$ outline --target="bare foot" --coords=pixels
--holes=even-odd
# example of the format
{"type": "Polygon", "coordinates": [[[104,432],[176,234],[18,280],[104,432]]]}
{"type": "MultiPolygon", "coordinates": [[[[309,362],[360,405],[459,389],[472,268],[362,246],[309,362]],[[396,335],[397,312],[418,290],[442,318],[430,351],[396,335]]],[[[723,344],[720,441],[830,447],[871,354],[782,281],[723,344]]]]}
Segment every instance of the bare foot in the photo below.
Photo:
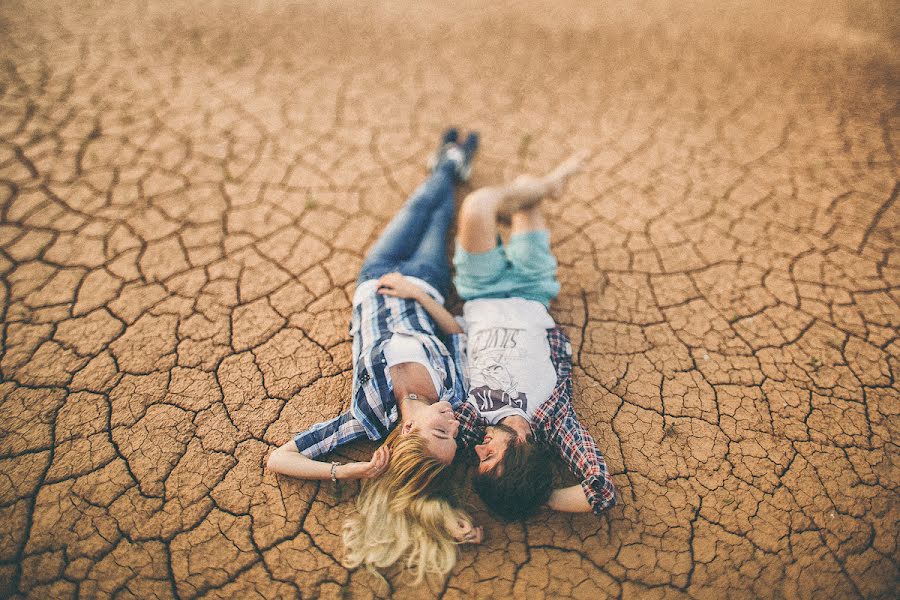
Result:
{"type": "Polygon", "coordinates": [[[558,197],[562,193],[569,178],[573,175],[580,171],[589,154],[587,150],[580,150],[561,163],[549,173],[542,178],[543,181],[547,187],[547,194],[554,197],[558,197]]]}
{"type": "Polygon", "coordinates": [[[503,214],[509,215],[514,212],[528,210],[534,207],[546,196],[558,197],[564,190],[569,178],[580,170],[589,154],[585,149],[572,155],[543,177],[537,177],[530,175],[519,175],[509,186],[506,197],[498,210],[503,214]]]}

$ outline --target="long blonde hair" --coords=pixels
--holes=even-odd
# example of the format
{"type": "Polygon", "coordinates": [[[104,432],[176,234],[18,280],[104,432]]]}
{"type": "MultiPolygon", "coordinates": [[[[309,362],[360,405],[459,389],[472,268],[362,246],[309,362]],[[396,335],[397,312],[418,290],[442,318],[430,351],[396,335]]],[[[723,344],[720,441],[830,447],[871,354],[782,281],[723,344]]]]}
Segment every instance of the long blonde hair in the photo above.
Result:
{"type": "Polygon", "coordinates": [[[344,523],[345,564],[352,569],[361,565],[380,576],[377,570],[387,568],[405,558],[404,568],[412,575],[414,584],[419,584],[428,576],[442,581],[454,567],[457,557],[457,543],[447,526],[454,519],[470,520],[467,514],[453,506],[445,491],[446,466],[427,452],[425,441],[413,431],[401,437],[398,426],[389,435],[384,443],[392,452],[388,469],[381,477],[363,482],[357,501],[357,512],[344,523]]]}

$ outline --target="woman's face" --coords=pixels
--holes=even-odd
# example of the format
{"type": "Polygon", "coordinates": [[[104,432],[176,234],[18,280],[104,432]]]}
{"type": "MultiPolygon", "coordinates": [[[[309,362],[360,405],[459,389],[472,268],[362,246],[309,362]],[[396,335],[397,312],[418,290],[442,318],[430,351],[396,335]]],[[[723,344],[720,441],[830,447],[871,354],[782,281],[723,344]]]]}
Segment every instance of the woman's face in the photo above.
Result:
{"type": "Polygon", "coordinates": [[[406,434],[414,430],[425,440],[429,453],[443,463],[448,465],[453,459],[457,450],[456,437],[459,430],[459,422],[455,417],[451,406],[446,400],[431,404],[423,404],[411,415],[404,422],[402,433],[406,434]]]}

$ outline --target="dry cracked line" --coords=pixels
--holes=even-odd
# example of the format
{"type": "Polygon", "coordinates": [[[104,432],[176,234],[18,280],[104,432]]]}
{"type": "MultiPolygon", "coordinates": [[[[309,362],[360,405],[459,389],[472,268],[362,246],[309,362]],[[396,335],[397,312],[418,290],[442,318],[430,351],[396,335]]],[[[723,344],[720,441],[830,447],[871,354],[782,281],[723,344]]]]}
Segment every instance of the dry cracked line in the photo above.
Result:
{"type": "MultiPolygon", "coordinates": [[[[262,469],[267,452],[291,433],[347,408],[350,377],[349,296],[363,251],[424,174],[423,161],[444,124],[478,127],[485,141],[474,184],[489,183],[524,170],[540,170],[573,149],[588,146],[595,154],[564,200],[548,203],[564,289],[553,310],[576,346],[576,407],[607,456],[624,502],[603,518],[542,514],[525,525],[499,525],[477,509],[490,540],[465,552],[440,597],[889,598],[898,582],[898,476],[900,275],[895,44],[862,17],[889,14],[877,1],[846,17],[844,3],[796,5],[792,14],[742,3],[723,10],[650,4],[536,4],[529,1],[485,8],[474,2],[438,7],[392,3],[363,9],[328,3],[154,3],[134,8],[47,2],[0,6],[0,315],[0,596],[22,598],[367,597],[376,593],[369,575],[341,567],[339,533],[353,490],[277,479],[262,469]]],[[[423,595],[394,579],[389,591],[400,598],[423,595]]],[[[362,456],[373,447],[360,444],[343,455],[362,456]]]]}

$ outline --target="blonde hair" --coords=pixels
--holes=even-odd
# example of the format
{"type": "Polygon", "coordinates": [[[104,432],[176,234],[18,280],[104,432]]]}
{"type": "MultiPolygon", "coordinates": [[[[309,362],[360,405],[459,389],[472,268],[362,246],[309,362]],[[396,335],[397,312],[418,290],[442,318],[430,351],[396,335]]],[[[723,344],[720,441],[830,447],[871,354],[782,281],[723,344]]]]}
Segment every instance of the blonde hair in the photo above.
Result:
{"type": "Polygon", "coordinates": [[[466,513],[454,507],[443,489],[447,466],[429,454],[424,440],[414,431],[400,437],[398,426],[389,435],[384,444],[391,448],[392,454],[388,470],[376,479],[364,481],[357,502],[357,512],[344,523],[345,564],[351,568],[363,566],[381,577],[377,570],[387,568],[404,559],[402,566],[412,575],[414,584],[420,584],[428,576],[442,581],[454,567],[457,557],[457,543],[447,526],[454,519],[470,519],[466,513]]]}

